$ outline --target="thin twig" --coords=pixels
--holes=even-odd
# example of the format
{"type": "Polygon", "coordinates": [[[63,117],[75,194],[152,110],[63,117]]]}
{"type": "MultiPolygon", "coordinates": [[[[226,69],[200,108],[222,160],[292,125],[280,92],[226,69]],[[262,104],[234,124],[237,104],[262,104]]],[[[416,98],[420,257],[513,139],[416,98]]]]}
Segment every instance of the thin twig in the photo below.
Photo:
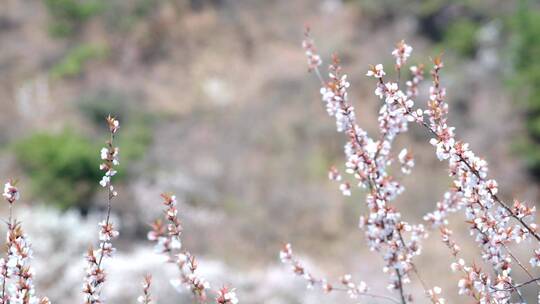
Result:
{"type": "MultiPolygon", "coordinates": [[[[373,298],[377,298],[387,300],[397,304],[398,304],[401,302],[396,299],[392,297],[368,292],[362,292],[357,294],[360,296],[364,296],[373,298]]],[[[332,287],[332,291],[348,292],[348,289],[344,288],[336,287],[332,287]]]]}
{"type": "Polygon", "coordinates": [[[405,300],[404,290],[402,285],[403,285],[401,273],[400,273],[399,269],[395,269],[398,279],[399,283],[399,287],[398,285],[401,301],[404,304],[406,304],[406,298],[405,300]]]}
{"type": "Polygon", "coordinates": [[[540,281],[540,277],[536,278],[534,278],[519,284],[514,285],[510,287],[501,289],[493,287],[490,287],[495,291],[508,291],[522,287],[527,285],[533,283],[540,281]]]}

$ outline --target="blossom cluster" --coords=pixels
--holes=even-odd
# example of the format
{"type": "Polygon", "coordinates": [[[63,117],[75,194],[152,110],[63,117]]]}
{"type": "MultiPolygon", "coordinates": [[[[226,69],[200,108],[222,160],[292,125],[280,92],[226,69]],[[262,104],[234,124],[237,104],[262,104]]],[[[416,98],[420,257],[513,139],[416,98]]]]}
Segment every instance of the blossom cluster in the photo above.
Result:
{"type": "MultiPolygon", "coordinates": [[[[395,67],[398,72],[398,81],[386,80],[386,73],[382,64],[370,65],[366,76],[376,78],[375,96],[382,100],[378,118],[380,135],[375,140],[356,124],[355,108],[349,103],[347,91],[350,85],[335,56],[329,68],[328,81],[322,78],[317,65],[310,65],[322,82],[321,94],[327,113],[335,119],[337,131],[346,134],[348,139],[344,149],[346,158],[344,171],[353,176],[355,183],[345,180],[336,167],[332,167],[328,174],[329,178],[340,183],[339,188],[344,195],[350,196],[352,191],[351,183],[368,190],[366,201],[369,213],[361,216],[359,227],[364,230],[370,248],[381,253],[385,262],[383,271],[391,273],[390,289],[398,290],[403,304],[408,301],[403,284],[410,281],[410,273],[414,273],[422,284],[427,298],[433,303],[445,303],[439,287],[428,288],[412,259],[421,253],[421,240],[427,237],[427,232],[422,224],[410,224],[403,221],[399,212],[391,203],[404,191],[404,187],[388,172],[393,162],[391,150],[397,135],[407,131],[411,121],[425,129],[432,137],[429,142],[435,147],[435,155],[439,160],[448,162],[449,174],[453,181],[452,186],[436,204],[436,209],[423,217],[431,228],[438,228],[443,242],[457,260],[451,268],[462,271],[463,277],[459,282],[460,294],[472,296],[477,303],[509,303],[515,293],[522,300],[522,296],[512,276],[512,268],[515,263],[535,281],[530,272],[509,249],[508,245],[534,239],[540,242],[537,226],[533,220],[535,209],[517,200],[511,205],[498,198],[498,182],[488,177],[487,161],[473,153],[468,144],[456,138],[455,128],[448,124],[449,105],[446,101],[446,90],[441,84],[440,72],[444,65],[440,56],[434,57],[431,72],[432,79],[426,109],[415,108],[414,98],[419,97],[419,87],[424,78],[424,64],[410,66],[410,79],[405,82],[407,88],[405,92],[400,89],[400,73],[413,49],[402,40],[391,53],[396,60],[395,67]],[[449,214],[463,210],[472,235],[481,250],[481,258],[493,268],[494,276],[475,265],[466,267],[464,259],[458,258],[461,248],[451,237],[453,233],[449,227],[449,214]]],[[[281,253],[282,262],[292,265],[294,272],[304,277],[310,286],[318,282],[294,259],[289,244],[281,253]]],[[[414,164],[413,154],[405,147],[397,156],[402,174],[411,174],[414,164]]],[[[532,253],[531,266],[540,266],[540,248],[532,253]]],[[[308,59],[314,56],[313,40],[307,35],[304,45],[310,45],[308,59]]]]}
{"type": "Polygon", "coordinates": [[[212,292],[216,294],[215,302],[219,304],[237,304],[238,300],[234,289],[223,288],[216,291],[212,290],[209,282],[199,275],[198,268],[198,262],[195,256],[188,251],[182,249],[181,235],[183,230],[180,220],[178,216],[177,201],[176,196],[171,194],[162,194],[164,209],[165,224],[162,220],[156,220],[152,225],[152,229],[148,234],[148,239],[155,243],[154,249],[158,254],[162,254],[166,256],[169,263],[175,264],[179,272],[179,277],[175,279],[171,280],[171,284],[179,290],[182,286],[191,292],[199,301],[203,302],[208,299],[208,292],[212,292]]]}
{"type": "Polygon", "coordinates": [[[8,228],[7,235],[7,253],[6,257],[0,259],[0,282],[1,286],[0,303],[25,304],[50,304],[49,298],[45,297],[40,298],[36,296],[33,278],[34,278],[34,270],[31,264],[32,254],[31,244],[27,236],[24,232],[19,222],[12,218],[12,211],[13,205],[20,197],[19,191],[11,180],[5,184],[4,191],[4,197],[9,204],[10,212],[10,216],[7,224],[8,228]]]}
{"type": "Polygon", "coordinates": [[[8,181],[4,186],[3,196],[6,200],[8,203],[12,204],[16,201],[20,199],[20,194],[18,190],[15,186],[13,181],[8,181]]]}
{"type": "MultiPolygon", "coordinates": [[[[451,264],[452,271],[456,272],[461,271],[463,274],[462,278],[458,281],[459,293],[461,295],[468,295],[474,298],[482,301],[482,303],[491,303],[496,300],[492,299],[491,286],[491,280],[489,276],[477,265],[467,266],[463,259],[459,259],[458,261],[451,264]]],[[[507,297],[506,292],[503,291],[502,297],[507,297]]]]}
{"type": "Polygon", "coordinates": [[[170,259],[174,259],[175,253],[181,249],[182,245],[180,237],[182,233],[182,226],[178,217],[177,202],[175,195],[162,194],[163,204],[166,206],[165,215],[167,222],[165,226],[161,220],[162,219],[158,219],[151,225],[152,229],[148,233],[148,239],[153,242],[155,242],[154,249],[157,254],[166,254],[170,259]]]}
{"type": "Polygon", "coordinates": [[[305,51],[306,56],[308,61],[308,66],[310,71],[314,69],[315,69],[322,64],[322,62],[321,57],[317,54],[313,41],[310,37],[309,31],[310,33],[310,31],[309,27],[306,27],[305,34],[305,38],[303,41],[302,45],[305,51]]]}
{"type": "Polygon", "coordinates": [[[401,165],[401,171],[405,174],[410,174],[412,171],[413,166],[414,168],[414,159],[411,153],[405,148],[400,151],[400,152],[398,156],[398,159],[401,165]]]}
{"type": "Polygon", "coordinates": [[[141,304],[152,304],[153,302],[151,298],[150,289],[152,282],[152,278],[150,275],[146,275],[142,284],[143,288],[143,293],[142,295],[138,297],[137,302],[141,304]]]}
{"type": "Polygon", "coordinates": [[[101,291],[106,279],[106,274],[102,263],[105,258],[111,258],[115,250],[111,242],[112,238],[117,236],[119,233],[112,229],[107,229],[107,226],[102,223],[100,233],[100,244],[98,250],[90,246],[85,256],[87,264],[83,287],[84,302],[90,304],[98,304],[103,303],[101,296],[101,291]]]}
{"type": "Polygon", "coordinates": [[[10,229],[8,233],[8,258],[6,262],[7,268],[7,278],[12,278],[17,282],[11,285],[8,291],[10,295],[7,302],[12,303],[39,303],[41,300],[35,296],[35,293],[33,281],[34,272],[30,264],[30,260],[32,259],[32,252],[30,243],[27,237],[23,232],[19,223],[13,223],[13,228],[10,229]]]}
{"type": "Polygon", "coordinates": [[[308,271],[301,261],[294,255],[291,244],[287,243],[283,247],[280,252],[280,259],[283,264],[290,266],[293,273],[301,277],[306,281],[308,289],[313,289],[315,286],[321,288],[326,294],[337,290],[346,291],[350,298],[355,299],[361,296],[377,297],[377,296],[368,292],[367,284],[363,281],[356,283],[352,282],[352,276],[348,274],[343,275],[340,280],[343,288],[335,287],[325,278],[318,278],[308,271]]]}
{"type": "Polygon", "coordinates": [[[285,244],[280,252],[280,259],[282,263],[290,266],[293,273],[303,278],[307,283],[307,288],[310,289],[314,288],[315,285],[319,284],[324,291],[328,293],[333,290],[333,286],[328,283],[326,279],[320,279],[316,278],[309,272],[306,269],[300,261],[293,256],[292,246],[288,243],[289,244],[285,244]]]}
{"type": "Polygon", "coordinates": [[[224,287],[218,290],[218,294],[216,299],[216,303],[219,304],[235,304],[239,303],[239,301],[237,297],[234,289],[230,289],[226,287],[224,287]]]}
{"type": "Polygon", "coordinates": [[[211,287],[209,282],[198,273],[198,262],[195,256],[188,252],[185,252],[177,254],[176,261],[174,261],[177,266],[180,273],[179,278],[171,280],[171,284],[180,291],[180,287],[183,286],[188,290],[192,292],[195,297],[200,301],[205,302],[208,296],[207,294],[211,287]]]}
{"type": "Polygon", "coordinates": [[[392,55],[395,57],[396,61],[396,68],[399,69],[405,64],[407,60],[410,56],[413,50],[411,46],[406,44],[404,40],[401,40],[401,41],[397,43],[396,48],[392,51],[392,55]]]}
{"type": "MultiPolygon", "coordinates": [[[[491,295],[485,288],[498,290],[494,295],[499,303],[509,303],[512,294],[511,290],[503,288],[513,287],[513,281],[511,275],[513,262],[522,265],[509,250],[508,244],[533,239],[540,240],[537,233],[537,226],[533,221],[534,209],[516,200],[512,206],[505,203],[497,196],[498,190],[498,183],[488,177],[488,166],[486,161],[474,154],[467,143],[455,139],[455,128],[448,125],[448,105],[445,101],[446,91],[440,84],[440,71],[444,65],[440,57],[436,57],[433,62],[433,68],[431,72],[433,80],[429,92],[428,108],[425,112],[429,121],[423,125],[434,137],[429,141],[436,149],[436,154],[439,159],[448,161],[450,175],[454,180],[452,189],[445,194],[445,200],[437,206],[439,210],[426,215],[426,219],[436,225],[446,224],[448,211],[454,212],[464,208],[466,220],[470,225],[470,230],[482,251],[482,258],[491,264],[497,278],[490,278],[486,275],[481,276],[469,271],[476,275],[469,275],[468,279],[480,294],[480,299],[488,301],[491,295]]],[[[530,261],[535,266],[534,257],[530,261]]]]}
{"type": "Polygon", "coordinates": [[[113,142],[114,136],[117,132],[119,128],[119,121],[111,116],[107,116],[107,122],[110,133],[110,139],[106,143],[106,147],[103,147],[100,152],[101,158],[103,161],[100,165],[100,170],[105,172],[100,182],[100,186],[109,188],[109,196],[113,197],[117,195],[111,182],[111,178],[118,172],[113,168],[119,165],[119,161],[118,157],[119,153],[119,148],[113,146],[113,142]]]}

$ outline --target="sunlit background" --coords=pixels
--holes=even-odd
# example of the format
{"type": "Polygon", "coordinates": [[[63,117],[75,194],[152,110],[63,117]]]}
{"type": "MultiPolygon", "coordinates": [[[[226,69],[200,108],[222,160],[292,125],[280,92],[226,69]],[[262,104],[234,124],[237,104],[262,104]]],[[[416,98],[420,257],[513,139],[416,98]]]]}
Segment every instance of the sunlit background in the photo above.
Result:
{"type": "MultiPolygon", "coordinates": [[[[339,55],[351,83],[350,95],[360,122],[368,131],[375,132],[378,100],[373,94],[375,82],[365,77],[368,64],[383,63],[390,74],[393,61],[390,53],[397,41],[404,39],[415,48],[410,63],[431,65],[429,58],[444,52],[443,86],[447,86],[451,123],[458,127],[457,134],[489,162],[492,175],[499,181],[503,198],[535,202],[539,199],[540,157],[540,4],[536,1],[478,0],[295,0],[0,0],[0,179],[18,178],[22,199],[15,212],[34,243],[37,293],[49,296],[54,303],[64,304],[80,302],[84,267],[83,254],[89,244],[97,242],[97,222],[102,218],[107,195],[99,186],[99,151],[108,137],[104,117],[111,112],[121,120],[119,139],[121,166],[117,181],[119,198],[114,201],[113,216],[121,228],[117,256],[107,266],[110,278],[104,290],[109,303],[135,303],[143,274],[152,273],[155,279],[153,292],[159,303],[192,303],[187,292],[178,293],[168,282],[177,273],[156,256],[146,238],[149,223],[161,213],[160,192],[175,192],[179,198],[181,218],[184,222],[184,245],[200,258],[200,269],[215,287],[234,286],[242,303],[354,303],[344,296],[306,290],[304,282],[279,263],[278,252],[284,242],[290,242],[316,273],[337,280],[344,272],[366,281],[375,292],[387,293],[388,276],[382,272],[382,257],[366,248],[363,233],[357,228],[358,218],[365,210],[363,191],[355,190],[351,198],[344,198],[335,184],[327,180],[327,170],[333,165],[343,169],[345,136],[335,133],[335,123],[327,116],[320,100],[317,78],[309,73],[301,44],[304,26],[308,23],[325,64],[334,52],[339,55]]],[[[445,163],[438,162],[425,130],[415,127],[398,141],[398,147],[412,148],[417,165],[412,176],[403,180],[407,190],[395,204],[408,222],[421,222],[424,214],[432,210],[450,184],[445,163]]],[[[434,231],[417,265],[428,283],[443,287],[444,297],[453,302],[466,301],[456,294],[458,275],[450,272],[451,255],[434,231]]],[[[451,219],[466,256],[480,263],[476,246],[460,213],[451,219]]],[[[415,280],[404,288],[423,303],[421,286],[415,280]]],[[[528,262],[529,244],[517,249],[528,262]]],[[[416,104],[424,107],[427,96],[421,94],[416,104]]],[[[535,299],[534,289],[524,291],[530,299],[535,299]]],[[[526,277],[516,273],[516,281],[526,277]]]]}

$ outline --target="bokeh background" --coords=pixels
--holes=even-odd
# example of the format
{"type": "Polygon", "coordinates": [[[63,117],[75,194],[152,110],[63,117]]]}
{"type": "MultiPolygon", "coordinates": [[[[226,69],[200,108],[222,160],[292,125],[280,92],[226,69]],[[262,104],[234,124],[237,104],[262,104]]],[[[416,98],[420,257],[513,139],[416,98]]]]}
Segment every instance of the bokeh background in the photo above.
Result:
{"type": "MultiPolygon", "coordinates": [[[[292,0],[0,0],[0,178],[18,177],[23,200],[15,209],[35,247],[38,294],[49,296],[54,303],[76,303],[81,297],[84,250],[97,239],[97,223],[103,214],[106,195],[98,186],[99,150],[107,136],[103,117],[112,112],[122,121],[119,139],[121,166],[117,182],[120,195],[113,208],[115,221],[121,225],[117,256],[107,266],[110,278],[105,290],[109,303],[134,303],[144,273],[155,275],[154,293],[159,303],[191,303],[188,293],[177,293],[168,282],[176,273],[155,256],[146,237],[149,223],[160,214],[160,192],[176,192],[185,228],[184,245],[200,258],[201,270],[215,287],[234,285],[243,303],[349,303],[342,295],[327,296],[318,291],[310,291],[279,262],[278,252],[284,242],[290,242],[317,274],[337,279],[344,272],[366,281],[375,292],[386,293],[387,276],[381,271],[381,256],[366,249],[363,233],[357,229],[358,216],[365,212],[363,192],[355,191],[350,199],[342,197],[336,185],[327,180],[327,170],[332,164],[342,169],[344,137],[335,132],[335,123],[327,117],[319,98],[317,79],[308,73],[301,45],[304,25],[309,24],[325,63],[333,52],[339,54],[352,86],[350,94],[361,124],[375,135],[378,100],[373,96],[374,82],[364,77],[368,64],[383,62],[390,72],[393,45],[403,38],[415,48],[410,62],[429,64],[429,58],[444,52],[443,84],[447,87],[451,122],[458,127],[457,134],[488,160],[492,174],[500,183],[505,200],[515,198],[535,203],[539,199],[540,155],[540,8],[539,1],[477,0],[292,0]]],[[[411,148],[417,164],[412,177],[402,180],[408,190],[395,202],[407,221],[419,222],[450,185],[445,164],[437,161],[425,131],[416,127],[398,140],[397,146],[411,148]]],[[[436,230],[425,243],[424,255],[416,262],[427,282],[444,288],[444,296],[454,303],[467,299],[457,296],[457,275],[449,272],[450,254],[442,245],[436,230]]],[[[460,214],[453,217],[453,227],[469,261],[482,262],[460,214]]],[[[420,285],[415,280],[405,288],[423,302],[420,285]]],[[[529,244],[516,249],[528,262],[529,244]]],[[[529,299],[535,299],[534,290],[524,290],[529,299]]],[[[424,106],[424,95],[416,103],[424,106]]],[[[5,217],[6,205],[0,208],[5,217]]]]}

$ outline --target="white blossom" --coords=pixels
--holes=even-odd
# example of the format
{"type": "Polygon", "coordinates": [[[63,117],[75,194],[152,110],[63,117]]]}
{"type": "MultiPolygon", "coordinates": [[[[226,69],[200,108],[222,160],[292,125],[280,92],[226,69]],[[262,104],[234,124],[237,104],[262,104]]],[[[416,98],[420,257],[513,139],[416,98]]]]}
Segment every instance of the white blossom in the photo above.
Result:
{"type": "Polygon", "coordinates": [[[9,182],[8,181],[4,186],[3,197],[10,203],[12,203],[20,199],[20,194],[18,190],[13,184],[10,180],[9,182]]]}
{"type": "Polygon", "coordinates": [[[381,78],[385,75],[384,69],[382,64],[378,64],[374,66],[371,66],[367,73],[366,72],[366,76],[370,77],[381,78]]]}

